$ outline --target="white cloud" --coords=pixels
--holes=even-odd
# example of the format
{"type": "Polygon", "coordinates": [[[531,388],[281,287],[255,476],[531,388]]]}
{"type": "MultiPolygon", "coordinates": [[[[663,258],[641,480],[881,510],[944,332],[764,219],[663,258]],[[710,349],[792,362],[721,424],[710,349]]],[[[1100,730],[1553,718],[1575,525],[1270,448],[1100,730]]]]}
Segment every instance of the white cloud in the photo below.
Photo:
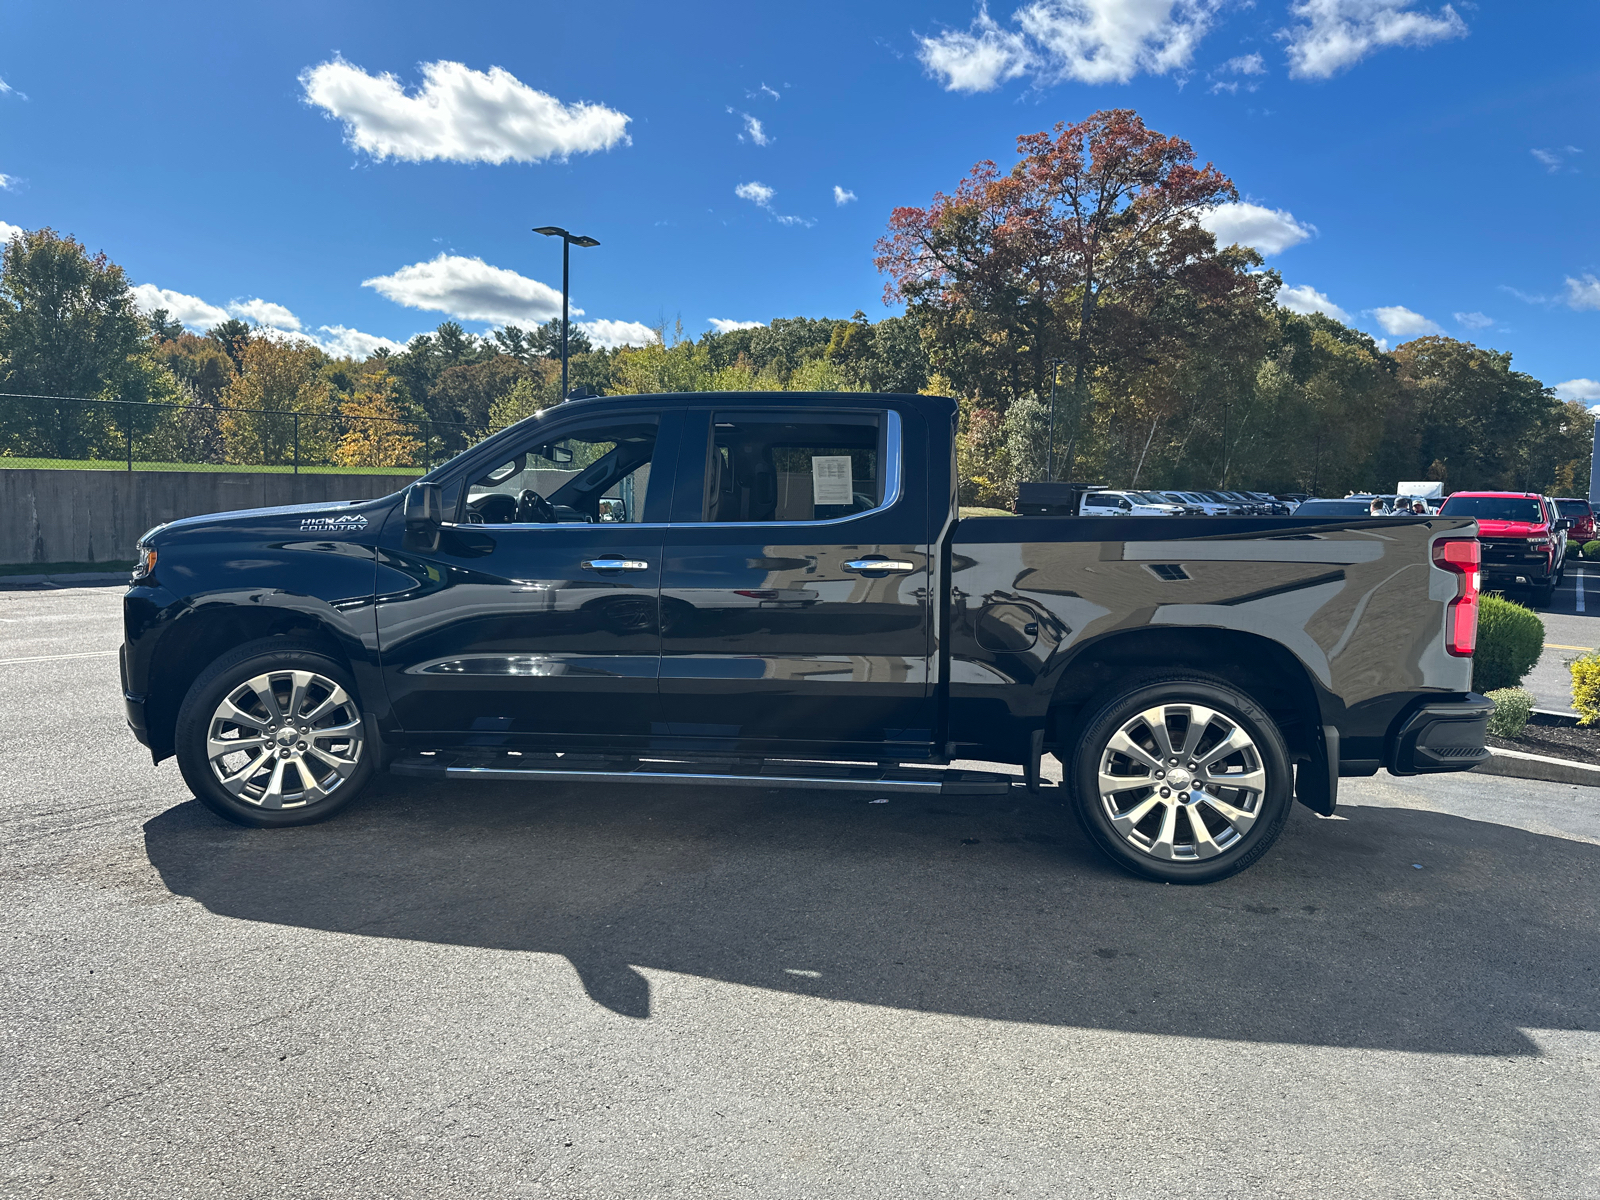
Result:
{"type": "Polygon", "coordinates": [[[577,323],[577,327],[582,329],[596,346],[608,349],[626,345],[641,346],[655,343],[660,340],[657,333],[651,326],[638,322],[598,319],[591,321],[577,323]]]}
{"type": "Polygon", "coordinates": [[[1446,39],[1466,36],[1468,28],[1451,5],[1446,4],[1433,14],[1411,10],[1411,0],[1299,0],[1290,7],[1291,15],[1303,23],[1278,32],[1287,43],[1292,78],[1329,78],[1377,50],[1393,46],[1423,46],[1446,39]]]}
{"type": "Polygon", "coordinates": [[[28,100],[28,96],[9,85],[2,79],[0,79],[0,96],[9,95],[14,95],[24,101],[28,100]]]}
{"type": "Polygon", "coordinates": [[[1281,287],[1276,295],[1276,302],[1283,307],[1303,315],[1320,313],[1346,324],[1352,323],[1351,315],[1336,304],[1326,295],[1307,285],[1281,287]]]}
{"type": "Polygon", "coordinates": [[[209,304],[197,297],[158,287],[145,282],[131,288],[136,309],[147,314],[157,309],[165,309],[170,316],[192,330],[202,332],[228,320],[229,314],[225,309],[209,304]]]}
{"type": "Polygon", "coordinates": [[[1600,309],[1600,279],[1593,274],[1586,273],[1581,280],[1570,277],[1566,278],[1567,294],[1565,300],[1569,307],[1576,309],[1600,309]]]}
{"type": "MultiPolygon", "coordinates": [[[[1220,75],[1260,76],[1266,73],[1263,56],[1257,52],[1247,55],[1237,56],[1228,60],[1207,75],[1210,80],[1220,75]]],[[[1213,94],[1223,93],[1236,94],[1240,88],[1239,80],[1216,80],[1208,90],[1213,94]]],[[[1257,90],[1258,84],[1251,83],[1246,85],[1246,90],[1252,92],[1257,90]]]]}
{"type": "Polygon", "coordinates": [[[22,228],[2,221],[0,221],[0,245],[9,242],[11,238],[21,235],[25,232],[22,228]]]}
{"type": "Polygon", "coordinates": [[[780,215],[770,205],[776,194],[776,190],[757,181],[736,185],[735,196],[749,201],[766,210],[778,223],[788,226],[801,226],[809,228],[815,224],[813,220],[791,215],[780,215]]]}
{"type": "Polygon", "coordinates": [[[1495,319],[1480,312],[1457,312],[1453,314],[1455,321],[1466,328],[1476,330],[1489,328],[1495,324],[1495,319]]]}
{"type": "Polygon", "coordinates": [[[16,177],[0,173],[0,190],[10,190],[17,181],[16,177]]]}
{"type": "Polygon", "coordinates": [[[1041,86],[1069,80],[1085,83],[1126,83],[1141,71],[1159,75],[1187,67],[1222,0],[1032,0],[1014,13],[1020,33],[1001,28],[983,7],[967,31],[951,30],[934,37],[920,37],[918,55],[928,73],[939,79],[948,91],[990,91],[1004,81],[1030,72],[1041,86]]]}
{"type": "Polygon", "coordinates": [[[1214,234],[1219,245],[1239,244],[1253,247],[1265,255],[1275,255],[1313,236],[1316,232],[1315,226],[1299,222],[1287,210],[1273,210],[1246,202],[1222,204],[1200,216],[1199,224],[1214,234]]]}
{"type": "Polygon", "coordinates": [[[709,323],[717,333],[727,333],[737,330],[763,327],[765,323],[758,321],[743,321],[719,318],[708,318],[709,323]]]}
{"type": "MultiPolygon", "coordinates": [[[[435,259],[406,266],[390,275],[375,277],[362,282],[398,304],[425,310],[445,312],[457,318],[526,325],[538,324],[560,315],[561,291],[507,269],[492,266],[479,259],[441,253],[435,259]]],[[[571,311],[580,316],[584,310],[574,307],[571,311]]]]}
{"type": "Polygon", "coordinates": [[[1004,82],[1026,73],[1034,61],[1024,36],[1000,28],[983,7],[968,31],[948,30],[935,37],[919,37],[918,56],[927,72],[939,79],[947,91],[980,92],[992,90],[1004,82]]]}
{"type": "Polygon", "coordinates": [[[301,332],[302,324],[296,316],[283,305],[256,298],[245,302],[233,301],[227,305],[228,312],[234,316],[252,323],[288,332],[301,332]]]}
{"type": "Polygon", "coordinates": [[[739,140],[743,141],[747,139],[756,145],[764,147],[774,140],[764,133],[763,122],[747,113],[740,113],[744,124],[745,133],[739,135],[739,140]]]}
{"type": "Polygon", "coordinates": [[[851,190],[846,189],[838,185],[834,185],[833,189],[833,193],[836,206],[842,206],[858,199],[857,195],[851,190]]]}
{"type": "Polygon", "coordinates": [[[1600,381],[1584,378],[1577,378],[1554,385],[1554,392],[1562,400],[1591,401],[1600,400],[1600,381]]]}
{"type": "Polygon", "coordinates": [[[1227,73],[1251,76],[1262,75],[1266,73],[1263,56],[1259,53],[1252,54],[1231,58],[1220,67],[1217,73],[1227,73]]]}
{"type": "Polygon", "coordinates": [[[348,143],[380,160],[391,156],[414,162],[437,159],[465,162],[534,162],[596,151],[631,142],[625,130],[630,117],[599,104],[566,103],[527,86],[499,66],[482,73],[457,62],[443,61],[422,64],[423,87],[407,96],[399,80],[388,72],[375,76],[339,57],[302,71],[300,78],[305,100],[345,123],[348,143]]]}
{"type": "Polygon", "coordinates": [[[746,92],[747,98],[755,99],[764,96],[777,100],[781,99],[780,93],[763,82],[755,92],[746,92]]]}
{"type": "Polygon", "coordinates": [[[1583,152],[1580,148],[1569,145],[1563,147],[1552,149],[1535,148],[1530,150],[1531,155],[1540,163],[1546,167],[1549,173],[1557,173],[1566,164],[1566,160],[1583,152]]]}
{"type": "Polygon", "coordinates": [[[1220,4],[1215,0],[1037,0],[1016,14],[1024,32],[1045,48],[1051,82],[1068,79],[1086,83],[1128,82],[1141,70],[1158,75],[1186,67],[1220,4]]]}
{"type": "Polygon", "coordinates": [[[1399,337],[1412,337],[1430,334],[1443,334],[1442,328],[1427,318],[1403,306],[1385,306],[1372,309],[1372,314],[1388,335],[1399,337]]]}
{"type": "Polygon", "coordinates": [[[320,331],[328,336],[313,339],[330,355],[337,358],[349,357],[359,360],[369,358],[378,348],[386,348],[394,354],[405,350],[405,343],[339,325],[331,326],[320,326],[320,331]]]}
{"type": "Polygon", "coordinates": [[[776,194],[776,190],[756,181],[743,183],[736,186],[735,195],[739,198],[750,201],[762,207],[768,207],[776,194]]]}

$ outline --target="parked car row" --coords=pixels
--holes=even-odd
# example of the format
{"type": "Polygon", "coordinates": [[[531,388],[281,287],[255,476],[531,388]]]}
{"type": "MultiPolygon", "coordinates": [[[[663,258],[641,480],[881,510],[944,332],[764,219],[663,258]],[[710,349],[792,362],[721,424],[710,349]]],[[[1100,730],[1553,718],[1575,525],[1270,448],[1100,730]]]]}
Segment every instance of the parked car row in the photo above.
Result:
{"type": "MultiPolygon", "coordinates": [[[[1476,518],[1478,525],[1483,588],[1527,586],[1536,605],[1549,605],[1564,574],[1568,540],[1581,543],[1594,539],[1595,516],[1589,501],[1575,498],[1550,498],[1534,493],[1459,491],[1448,496],[1430,515],[1476,518]]],[[[1411,497],[1356,494],[1340,499],[1309,498],[1296,509],[1297,517],[1356,517],[1370,514],[1373,500],[1379,500],[1387,515],[1412,515],[1397,509],[1397,502],[1411,497]]]]}
{"type": "Polygon", "coordinates": [[[1289,515],[1294,512],[1294,502],[1266,493],[1210,490],[1202,491],[1144,491],[1097,489],[1084,494],[1079,513],[1086,516],[1123,515],[1150,516],[1197,515],[1213,516],[1228,515],[1262,516],[1289,515]]]}

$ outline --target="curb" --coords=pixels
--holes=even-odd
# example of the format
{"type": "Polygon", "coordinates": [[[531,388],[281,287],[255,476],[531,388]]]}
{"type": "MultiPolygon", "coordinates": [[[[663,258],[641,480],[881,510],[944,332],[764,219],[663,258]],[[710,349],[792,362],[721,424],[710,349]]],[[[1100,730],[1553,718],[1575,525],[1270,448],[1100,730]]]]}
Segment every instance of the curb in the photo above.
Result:
{"type": "Polygon", "coordinates": [[[110,573],[79,573],[48,575],[41,574],[0,576],[0,589],[27,587],[57,587],[62,588],[126,584],[129,580],[129,571],[110,573]]]}
{"type": "Polygon", "coordinates": [[[1600,787],[1600,765],[1579,762],[1490,747],[1490,758],[1473,769],[1476,773],[1585,786],[1600,787]]]}

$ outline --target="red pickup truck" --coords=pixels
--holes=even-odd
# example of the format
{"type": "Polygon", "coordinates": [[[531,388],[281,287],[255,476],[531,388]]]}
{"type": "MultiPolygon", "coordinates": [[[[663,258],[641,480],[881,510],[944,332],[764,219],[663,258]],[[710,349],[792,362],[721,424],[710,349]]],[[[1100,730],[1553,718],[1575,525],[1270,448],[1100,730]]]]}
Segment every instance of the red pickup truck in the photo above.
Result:
{"type": "Polygon", "coordinates": [[[1483,588],[1513,586],[1524,581],[1532,590],[1535,605],[1549,605],[1564,571],[1567,534],[1573,523],[1561,515],[1554,500],[1528,492],[1454,492],[1441,507],[1440,515],[1477,518],[1481,551],[1481,576],[1483,588]]]}

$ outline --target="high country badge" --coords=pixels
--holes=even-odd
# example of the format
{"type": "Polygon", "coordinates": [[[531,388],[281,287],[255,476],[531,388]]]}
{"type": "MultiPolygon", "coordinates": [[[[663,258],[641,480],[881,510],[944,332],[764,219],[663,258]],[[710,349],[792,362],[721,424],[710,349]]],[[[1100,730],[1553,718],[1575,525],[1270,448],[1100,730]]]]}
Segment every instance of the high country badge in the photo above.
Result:
{"type": "Polygon", "coordinates": [[[365,515],[349,514],[335,517],[323,516],[305,518],[300,527],[302,532],[345,533],[360,532],[367,527],[368,521],[365,515]]]}

